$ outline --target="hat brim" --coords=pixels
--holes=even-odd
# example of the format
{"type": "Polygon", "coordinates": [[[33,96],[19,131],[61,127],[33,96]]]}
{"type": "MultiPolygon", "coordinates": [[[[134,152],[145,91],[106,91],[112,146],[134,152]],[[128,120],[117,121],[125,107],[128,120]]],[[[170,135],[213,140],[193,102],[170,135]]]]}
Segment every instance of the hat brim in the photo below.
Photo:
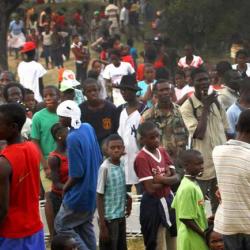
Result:
{"type": "Polygon", "coordinates": [[[20,53],[25,53],[36,49],[37,48],[33,48],[31,49],[22,49],[21,48],[20,53]]]}
{"type": "Polygon", "coordinates": [[[123,86],[118,85],[113,88],[115,88],[125,90],[123,89],[127,89],[137,91],[141,91],[142,89],[140,87],[136,86],[133,87],[129,85],[121,85],[123,86]]]}

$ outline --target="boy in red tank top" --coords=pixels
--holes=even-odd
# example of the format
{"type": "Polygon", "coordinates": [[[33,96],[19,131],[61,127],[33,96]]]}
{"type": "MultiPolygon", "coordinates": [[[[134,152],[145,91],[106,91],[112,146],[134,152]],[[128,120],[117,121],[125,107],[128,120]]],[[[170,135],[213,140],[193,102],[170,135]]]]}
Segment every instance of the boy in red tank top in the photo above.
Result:
{"type": "Polygon", "coordinates": [[[45,250],[43,235],[43,226],[40,218],[39,209],[39,187],[40,183],[39,174],[40,152],[35,144],[29,141],[23,142],[21,138],[21,130],[26,119],[25,110],[18,104],[5,104],[0,106],[0,140],[7,140],[7,145],[2,151],[0,157],[0,238],[0,249],[23,250],[45,250]]]}

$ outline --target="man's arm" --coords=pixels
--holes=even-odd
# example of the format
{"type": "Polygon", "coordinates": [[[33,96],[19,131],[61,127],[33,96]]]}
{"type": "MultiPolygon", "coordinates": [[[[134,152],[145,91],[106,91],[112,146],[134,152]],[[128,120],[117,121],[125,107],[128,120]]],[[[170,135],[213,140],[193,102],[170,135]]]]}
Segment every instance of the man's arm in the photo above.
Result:
{"type": "Polygon", "coordinates": [[[8,212],[9,204],[9,195],[10,181],[10,177],[12,173],[12,171],[9,163],[4,157],[0,157],[0,202],[0,224],[2,223],[8,212]]]}

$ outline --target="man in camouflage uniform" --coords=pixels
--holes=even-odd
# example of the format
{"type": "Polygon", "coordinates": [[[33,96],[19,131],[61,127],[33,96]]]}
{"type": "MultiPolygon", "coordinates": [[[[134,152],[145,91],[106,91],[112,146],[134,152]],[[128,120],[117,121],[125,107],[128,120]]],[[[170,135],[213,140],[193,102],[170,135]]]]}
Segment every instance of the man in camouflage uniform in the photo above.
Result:
{"type": "Polygon", "coordinates": [[[153,90],[155,95],[158,100],[158,103],[150,109],[144,112],[142,118],[142,122],[150,120],[157,124],[160,131],[161,137],[161,146],[165,148],[173,160],[176,167],[176,172],[181,176],[183,176],[183,170],[179,168],[179,165],[177,161],[177,157],[182,150],[185,150],[188,143],[188,132],[183,121],[181,114],[179,110],[179,106],[171,102],[171,87],[167,80],[159,80],[154,86],[153,90]]]}

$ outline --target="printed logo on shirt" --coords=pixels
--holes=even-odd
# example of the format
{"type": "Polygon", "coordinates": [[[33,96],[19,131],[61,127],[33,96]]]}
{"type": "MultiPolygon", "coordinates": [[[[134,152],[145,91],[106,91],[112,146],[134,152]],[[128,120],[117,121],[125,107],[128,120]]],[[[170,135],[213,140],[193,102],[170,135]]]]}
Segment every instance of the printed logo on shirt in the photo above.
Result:
{"type": "Polygon", "coordinates": [[[111,129],[112,123],[110,118],[103,118],[102,121],[102,125],[105,130],[107,130],[111,129]]]}
{"type": "Polygon", "coordinates": [[[204,200],[202,199],[203,200],[199,200],[198,203],[199,206],[203,206],[204,204],[204,200]]]}

